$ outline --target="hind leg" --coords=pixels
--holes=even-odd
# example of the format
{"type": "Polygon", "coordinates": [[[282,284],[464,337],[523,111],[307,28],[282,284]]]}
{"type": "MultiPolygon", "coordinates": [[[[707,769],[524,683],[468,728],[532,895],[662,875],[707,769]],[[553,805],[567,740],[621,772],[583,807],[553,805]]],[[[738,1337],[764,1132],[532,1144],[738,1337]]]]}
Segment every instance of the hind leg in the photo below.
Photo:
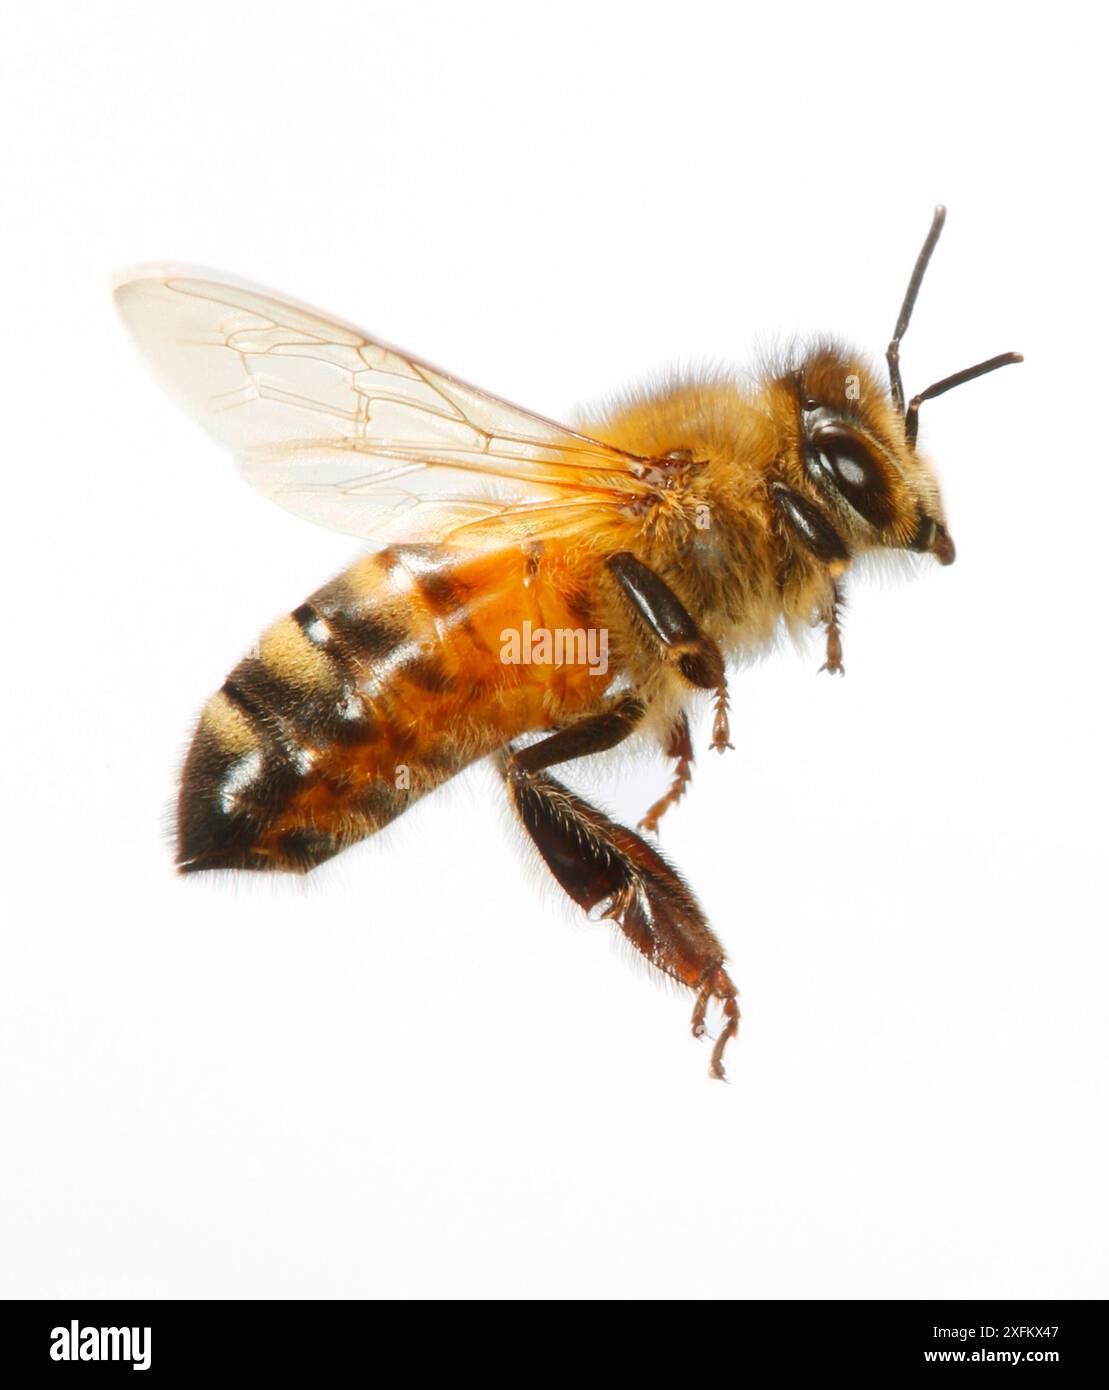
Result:
{"type": "MultiPolygon", "coordinates": [[[[627,938],[655,967],[697,993],[691,1024],[694,1036],[704,1035],[706,1009],[711,999],[720,1001],[725,1023],[712,1051],[710,1075],[723,1079],[723,1049],[738,1030],[739,1014],[736,990],[724,967],[724,952],[689,887],[663,857],[635,833],[618,824],[543,771],[521,768],[516,755],[505,753],[500,763],[516,813],[551,872],[570,898],[587,912],[603,907],[603,916],[613,919],[627,938]]],[[[549,740],[527,749],[533,763],[542,761],[540,751],[549,740]]]]}

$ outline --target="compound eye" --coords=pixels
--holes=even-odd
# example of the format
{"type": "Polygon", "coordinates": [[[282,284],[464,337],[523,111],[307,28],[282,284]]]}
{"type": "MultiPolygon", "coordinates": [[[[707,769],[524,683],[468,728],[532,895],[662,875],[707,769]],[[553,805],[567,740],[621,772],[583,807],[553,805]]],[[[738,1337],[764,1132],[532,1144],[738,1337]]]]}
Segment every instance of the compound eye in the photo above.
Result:
{"type": "Polygon", "coordinates": [[[886,473],[872,446],[850,430],[837,426],[824,426],[811,436],[806,466],[816,482],[838,494],[852,509],[873,526],[883,528],[892,521],[894,513],[886,473]]]}

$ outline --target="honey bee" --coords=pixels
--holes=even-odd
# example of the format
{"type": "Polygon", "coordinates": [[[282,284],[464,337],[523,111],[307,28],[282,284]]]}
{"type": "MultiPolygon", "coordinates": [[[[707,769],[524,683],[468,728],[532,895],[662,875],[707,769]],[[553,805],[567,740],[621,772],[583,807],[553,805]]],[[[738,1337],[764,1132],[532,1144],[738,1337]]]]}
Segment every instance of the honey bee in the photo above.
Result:
{"type": "Polygon", "coordinates": [[[727,378],[689,378],[634,397],[574,430],[515,407],[323,314],[222,276],[161,266],[123,274],[113,292],[124,321],[168,387],[235,456],[247,480],[280,505],[321,524],[372,541],[374,549],[275,623],[205,705],[181,774],[177,858],[182,873],[218,869],[307,871],[375,832],[477,759],[492,757],[520,822],[564,893],[591,916],[609,918],[650,963],[694,993],[693,1035],[703,1036],[710,1002],[722,1012],[709,1072],[723,1078],[722,1052],[739,1027],[737,996],[721,946],[686,881],[646,837],[688,789],[694,758],[687,708],[700,691],[715,702],[711,749],[729,749],[727,663],[764,649],[780,629],[826,628],[826,671],[843,672],[840,623],[844,578],[857,556],[886,549],[927,553],[946,566],[956,557],[934,473],[916,447],[921,403],[1021,357],[1008,352],[946,378],[905,402],[899,347],[946,214],[940,207],[916,262],[887,353],[888,391],[859,354],[829,339],[764,370],[751,388],[727,378]],[[552,767],[613,748],[636,732],[656,743],[673,763],[673,781],[632,832],[554,778],[552,767]]]}

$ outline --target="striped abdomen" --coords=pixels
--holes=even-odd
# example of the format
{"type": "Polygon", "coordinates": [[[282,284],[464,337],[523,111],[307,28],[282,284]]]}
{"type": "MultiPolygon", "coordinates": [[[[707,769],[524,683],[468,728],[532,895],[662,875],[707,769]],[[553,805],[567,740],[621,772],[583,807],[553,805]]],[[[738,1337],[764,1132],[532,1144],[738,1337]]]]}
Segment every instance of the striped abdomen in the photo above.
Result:
{"type": "Polygon", "coordinates": [[[361,561],[265,632],[255,652],[240,663],[205,708],[184,767],[178,810],[178,862],[182,871],[222,868],[307,870],[395,819],[418,797],[515,736],[584,710],[603,695],[609,682],[581,665],[504,664],[503,632],[528,622],[537,627],[582,627],[585,584],[569,571],[565,555],[522,549],[486,554],[433,545],[394,546],[361,561]]]}

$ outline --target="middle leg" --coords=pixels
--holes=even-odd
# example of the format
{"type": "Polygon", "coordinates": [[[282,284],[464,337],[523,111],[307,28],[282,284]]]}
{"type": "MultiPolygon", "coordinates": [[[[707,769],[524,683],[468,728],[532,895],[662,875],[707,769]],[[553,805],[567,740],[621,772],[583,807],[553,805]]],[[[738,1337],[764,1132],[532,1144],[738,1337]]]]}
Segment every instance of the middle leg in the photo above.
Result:
{"type": "Polygon", "coordinates": [[[682,711],[673,724],[665,750],[666,756],[677,761],[673,780],[667,792],[649,808],[646,814],[636,828],[657,833],[659,821],[669,808],[677,803],[683,796],[691,780],[694,756],[687,716],[682,711]]]}

